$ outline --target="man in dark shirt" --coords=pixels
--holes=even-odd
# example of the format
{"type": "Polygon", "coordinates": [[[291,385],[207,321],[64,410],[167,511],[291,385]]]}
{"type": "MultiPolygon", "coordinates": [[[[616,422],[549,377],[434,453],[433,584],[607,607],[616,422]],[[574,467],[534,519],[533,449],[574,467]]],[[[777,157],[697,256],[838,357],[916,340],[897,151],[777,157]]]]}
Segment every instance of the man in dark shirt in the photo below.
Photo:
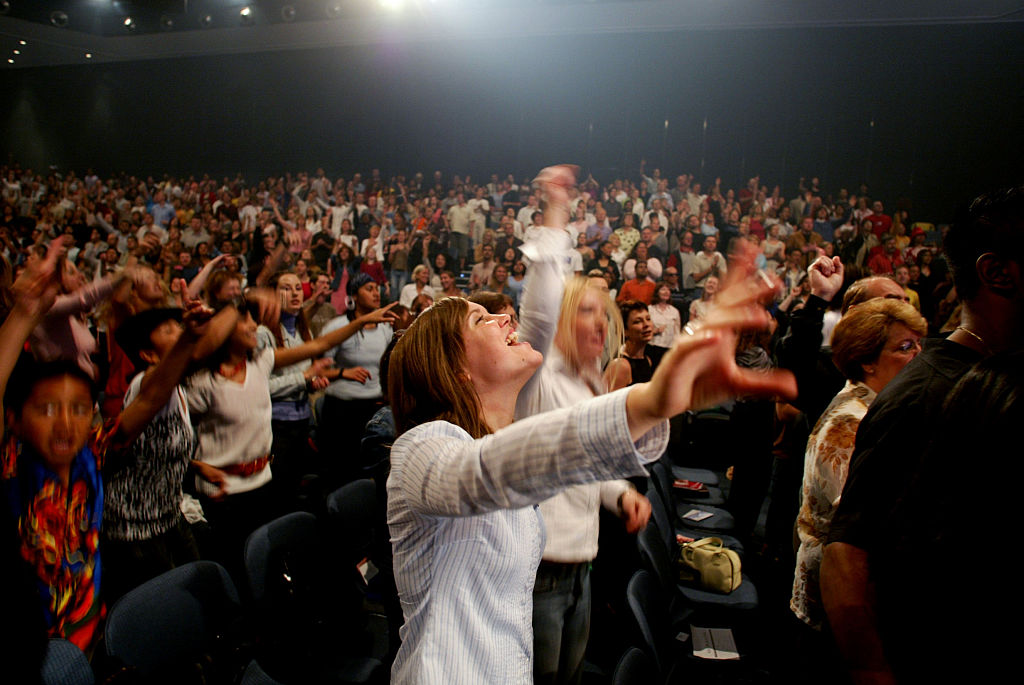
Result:
{"type": "MultiPolygon", "coordinates": [[[[971,596],[947,600],[935,595],[929,612],[912,615],[900,611],[897,587],[919,590],[924,579],[905,577],[906,567],[894,562],[917,532],[897,522],[913,520],[906,508],[911,495],[924,483],[946,483],[931,472],[935,465],[922,458],[930,421],[939,420],[943,401],[961,375],[983,356],[1024,348],[1024,186],[980,196],[960,211],[944,245],[962,305],[961,325],[945,340],[920,354],[877,398],[860,425],[846,485],[831,528],[821,570],[822,597],[831,628],[855,683],[918,682],[929,672],[948,682],[954,672],[979,676],[982,669],[1009,668],[1010,654],[987,649],[980,660],[972,643],[935,653],[935,643],[924,643],[925,629],[940,620],[954,632],[969,629],[1000,630],[995,626],[961,625],[962,606],[996,599],[984,593],[974,594],[983,581],[971,586],[971,596]]],[[[933,573],[944,573],[948,569],[934,568],[933,573]]],[[[950,562],[958,556],[951,549],[950,562]]]]}

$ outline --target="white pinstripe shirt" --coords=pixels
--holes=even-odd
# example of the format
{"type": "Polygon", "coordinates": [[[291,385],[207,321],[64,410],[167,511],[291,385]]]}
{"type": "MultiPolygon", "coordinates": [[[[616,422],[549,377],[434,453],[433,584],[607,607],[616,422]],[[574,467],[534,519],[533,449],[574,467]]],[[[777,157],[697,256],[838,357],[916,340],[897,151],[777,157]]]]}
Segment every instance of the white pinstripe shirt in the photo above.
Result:
{"type": "Polygon", "coordinates": [[[396,439],[391,455],[392,468],[388,483],[388,519],[394,551],[395,573],[405,618],[401,633],[403,642],[392,669],[392,682],[441,684],[532,683],[532,588],[544,541],[543,524],[535,505],[569,485],[645,474],[642,464],[657,459],[667,446],[667,421],[634,444],[629,435],[625,407],[628,388],[573,406],[518,421],[492,435],[474,441],[463,429],[440,420],[417,426],[396,439]]]}

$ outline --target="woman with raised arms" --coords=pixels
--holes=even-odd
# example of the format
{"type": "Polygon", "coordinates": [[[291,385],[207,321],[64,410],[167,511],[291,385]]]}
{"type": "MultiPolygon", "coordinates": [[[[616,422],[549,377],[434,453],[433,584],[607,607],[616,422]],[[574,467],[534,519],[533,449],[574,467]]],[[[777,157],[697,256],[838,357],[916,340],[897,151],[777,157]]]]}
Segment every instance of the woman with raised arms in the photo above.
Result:
{"type": "MultiPolygon", "coordinates": [[[[571,485],[645,474],[643,464],[660,457],[668,438],[667,418],[689,409],[710,406],[734,395],[795,395],[795,382],[786,372],[763,374],[739,369],[734,363],[735,329],[767,326],[768,316],[756,302],[774,289],[762,279],[749,278],[749,264],[738,264],[714,317],[697,332],[681,337],[666,355],[652,381],[513,423],[518,395],[544,361],[528,343],[516,343],[506,315],[491,315],[482,307],[458,298],[445,298],[426,311],[411,326],[395,348],[390,363],[389,390],[399,435],[392,449],[392,469],[388,484],[388,519],[395,555],[395,572],[404,615],[401,646],[392,671],[393,683],[532,683],[531,593],[545,535],[535,505],[571,485]]],[[[563,225],[575,168],[560,165],[543,170],[536,180],[545,194],[548,212],[562,215],[544,222],[563,225]]]]}

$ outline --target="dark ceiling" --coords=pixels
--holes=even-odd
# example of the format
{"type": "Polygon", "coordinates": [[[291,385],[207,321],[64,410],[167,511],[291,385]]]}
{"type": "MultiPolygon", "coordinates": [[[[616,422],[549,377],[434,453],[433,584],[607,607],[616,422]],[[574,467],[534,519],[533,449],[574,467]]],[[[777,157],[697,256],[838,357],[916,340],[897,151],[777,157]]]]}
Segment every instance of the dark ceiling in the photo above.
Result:
{"type": "Polygon", "coordinates": [[[1024,0],[860,0],[684,0],[662,1],[624,0],[146,0],[0,0],[0,49],[7,54],[8,68],[20,68],[219,54],[249,53],[386,42],[418,42],[464,38],[659,32],[686,30],[787,29],[995,23],[1024,21],[1024,0]]]}

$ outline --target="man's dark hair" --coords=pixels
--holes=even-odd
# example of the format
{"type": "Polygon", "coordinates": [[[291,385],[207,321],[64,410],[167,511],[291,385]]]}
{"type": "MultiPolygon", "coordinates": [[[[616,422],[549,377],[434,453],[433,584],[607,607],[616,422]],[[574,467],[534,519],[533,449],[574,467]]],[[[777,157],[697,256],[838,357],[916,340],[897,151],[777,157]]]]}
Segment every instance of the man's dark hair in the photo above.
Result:
{"type": "Polygon", "coordinates": [[[969,300],[977,295],[981,285],[976,268],[978,258],[987,253],[993,253],[1005,259],[1020,260],[1024,250],[1024,184],[982,194],[957,210],[953,223],[944,241],[945,256],[951,270],[958,297],[962,300],[969,300]]]}
{"type": "Polygon", "coordinates": [[[8,383],[4,398],[4,407],[19,417],[27,400],[39,382],[63,376],[70,376],[82,381],[88,387],[92,399],[95,403],[98,388],[93,380],[77,363],[67,360],[61,360],[49,362],[37,362],[29,353],[22,353],[8,383]]]}

